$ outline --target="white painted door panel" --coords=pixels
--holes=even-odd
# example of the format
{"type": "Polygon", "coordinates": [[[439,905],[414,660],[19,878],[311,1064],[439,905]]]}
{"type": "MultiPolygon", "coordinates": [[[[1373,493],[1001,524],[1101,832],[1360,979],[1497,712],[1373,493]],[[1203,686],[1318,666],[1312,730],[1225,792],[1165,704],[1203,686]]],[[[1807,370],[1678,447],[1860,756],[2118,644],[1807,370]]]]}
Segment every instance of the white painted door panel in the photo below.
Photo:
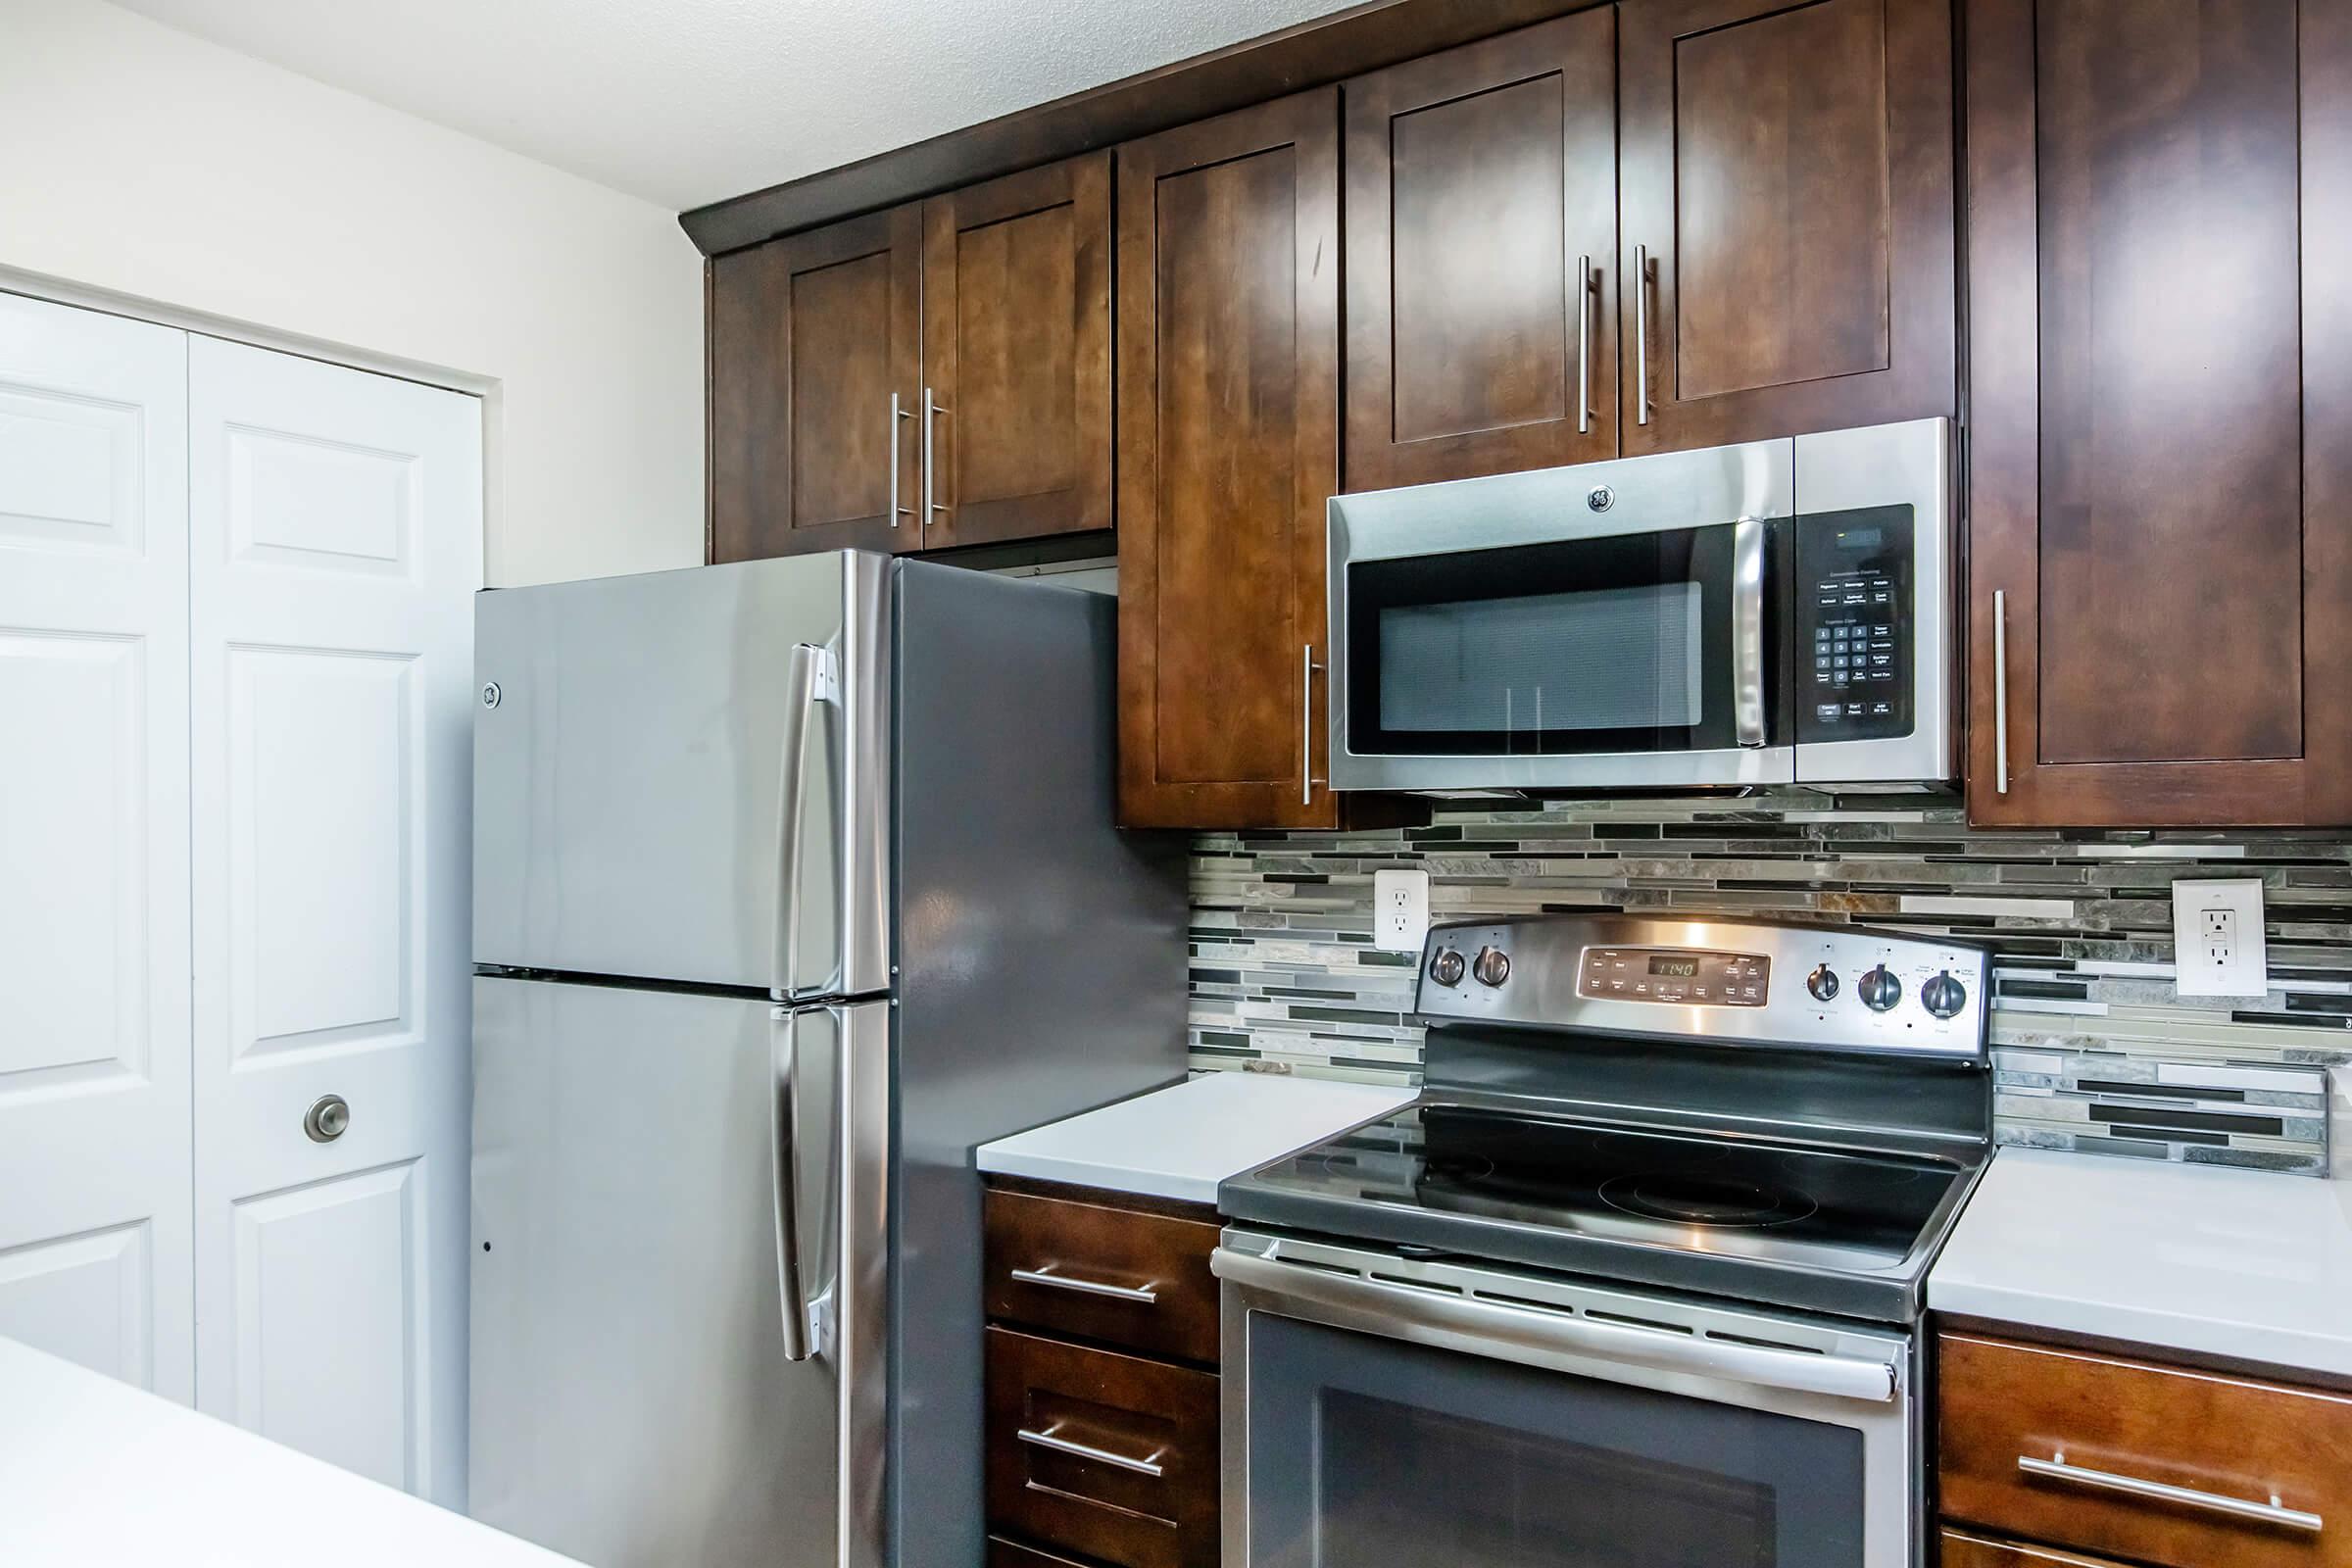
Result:
{"type": "Polygon", "coordinates": [[[469,940],[470,593],[480,582],[480,405],[462,395],[197,336],[189,346],[195,1001],[197,1401],[201,1409],[452,1507],[465,1502],[469,940]],[[324,1144],[306,1135],[305,1112],[327,1094],[349,1102],[349,1130],[324,1144]]]}
{"type": "Polygon", "coordinates": [[[185,334],[165,328],[0,293],[0,1332],[183,1401],[194,1393],[190,1221],[185,334]]]}

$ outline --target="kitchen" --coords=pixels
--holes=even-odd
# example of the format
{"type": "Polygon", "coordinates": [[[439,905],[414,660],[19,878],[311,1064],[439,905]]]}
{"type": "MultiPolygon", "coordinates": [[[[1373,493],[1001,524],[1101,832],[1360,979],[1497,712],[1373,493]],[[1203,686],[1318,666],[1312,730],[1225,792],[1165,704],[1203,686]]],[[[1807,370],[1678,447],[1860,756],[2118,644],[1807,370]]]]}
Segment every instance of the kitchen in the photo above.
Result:
{"type": "Polygon", "coordinates": [[[1152,8],[1118,38],[1092,17],[874,4],[815,15],[584,16],[541,80],[469,88],[451,61],[531,62],[541,38],[427,5],[405,25],[171,0],[9,0],[0,133],[17,145],[0,256],[0,711],[25,748],[4,790],[8,1039],[0,1097],[0,1544],[11,1561],[277,1560],[330,1519],[384,1558],[1122,1568],[1290,1563],[2225,1564],[2344,1561],[2352,1452],[2352,730],[2328,678],[2351,640],[2352,11],[2337,0],[1518,0],[1152,8]],[[103,1458],[136,1442],[157,1474],[139,1508],[103,1458]],[[573,88],[592,65],[635,96],[608,114],[573,88]],[[830,66],[775,94],[776,53],[830,66]]]}

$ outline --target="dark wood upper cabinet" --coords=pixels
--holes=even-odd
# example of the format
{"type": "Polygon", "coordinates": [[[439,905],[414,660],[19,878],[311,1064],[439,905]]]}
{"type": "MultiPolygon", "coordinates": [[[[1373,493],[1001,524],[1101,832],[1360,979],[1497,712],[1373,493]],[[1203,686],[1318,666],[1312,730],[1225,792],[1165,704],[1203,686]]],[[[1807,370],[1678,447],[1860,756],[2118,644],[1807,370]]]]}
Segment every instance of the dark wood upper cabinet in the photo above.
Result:
{"type": "Polygon", "coordinates": [[[1620,223],[1621,445],[1628,456],[1956,413],[1952,12],[1944,0],[1645,0],[1620,8],[1620,223]]]}
{"type": "Polygon", "coordinates": [[[1606,6],[1374,73],[1345,85],[1347,332],[1346,487],[1354,491],[1610,458],[1617,454],[1615,9],[1606,6]]]}
{"type": "Polygon", "coordinates": [[[850,547],[888,551],[918,548],[920,519],[913,511],[918,472],[912,417],[892,418],[894,395],[902,412],[911,416],[917,399],[921,222],[919,207],[909,205],[712,259],[710,275],[710,560],[724,562],[850,547]]]}
{"type": "Polygon", "coordinates": [[[1972,0],[1967,20],[1971,536],[1969,808],[1972,820],[1991,824],[2339,824],[2352,820],[2352,710],[2339,691],[2352,644],[2352,6],[2329,0],[1972,0]]]}
{"type": "Polygon", "coordinates": [[[1111,527],[1109,154],[1103,152],[713,258],[710,277],[710,559],[730,561],[851,547],[897,552],[989,543],[1111,527]]]}
{"type": "Polygon", "coordinates": [[[1111,527],[1110,154],[1103,152],[1022,172],[931,199],[924,204],[922,262],[922,378],[930,398],[933,448],[924,547],[932,549],[1111,527]]]}
{"type": "Polygon", "coordinates": [[[1323,88],[1159,134],[1119,149],[1117,168],[1120,821],[1134,827],[1329,826],[1337,820],[1333,797],[1318,783],[1327,731],[1322,721],[1326,500],[1338,488],[1339,107],[1337,90],[1323,88]]]}

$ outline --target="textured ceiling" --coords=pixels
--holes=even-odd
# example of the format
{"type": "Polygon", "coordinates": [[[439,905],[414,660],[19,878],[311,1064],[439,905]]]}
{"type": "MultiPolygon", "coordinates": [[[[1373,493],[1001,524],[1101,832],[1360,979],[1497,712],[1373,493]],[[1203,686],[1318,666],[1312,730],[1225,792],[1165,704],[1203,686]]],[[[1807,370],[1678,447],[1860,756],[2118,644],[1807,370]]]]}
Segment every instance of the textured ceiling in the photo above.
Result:
{"type": "Polygon", "coordinates": [[[127,8],[231,48],[674,209],[688,208],[809,173],[1345,8],[1351,0],[121,0],[127,8]]]}

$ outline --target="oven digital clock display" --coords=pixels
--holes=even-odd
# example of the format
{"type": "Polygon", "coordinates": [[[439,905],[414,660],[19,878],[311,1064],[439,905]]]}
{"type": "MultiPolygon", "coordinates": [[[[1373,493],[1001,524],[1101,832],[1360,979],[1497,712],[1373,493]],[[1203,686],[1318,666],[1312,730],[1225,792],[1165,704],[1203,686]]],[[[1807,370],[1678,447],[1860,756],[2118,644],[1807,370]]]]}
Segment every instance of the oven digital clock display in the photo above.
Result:
{"type": "Polygon", "coordinates": [[[1726,952],[1630,947],[1592,947],[1584,950],[1579,966],[1576,991],[1580,997],[1600,1000],[1704,1006],[1764,1006],[1768,999],[1770,960],[1763,956],[1726,952]]]}

